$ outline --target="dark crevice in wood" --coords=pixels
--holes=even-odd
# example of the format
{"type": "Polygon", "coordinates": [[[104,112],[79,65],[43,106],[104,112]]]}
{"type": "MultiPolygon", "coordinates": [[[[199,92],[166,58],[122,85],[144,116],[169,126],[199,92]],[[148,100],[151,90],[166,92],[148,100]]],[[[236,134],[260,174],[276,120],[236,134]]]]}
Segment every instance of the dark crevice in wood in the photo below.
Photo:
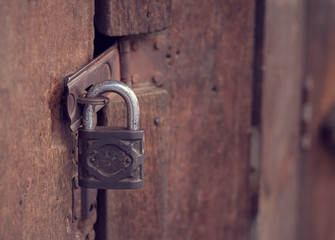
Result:
{"type": "Polygon", "coordinates": [[[106,190],[98,190],[97,203],[97,220],[94,226],[95,234],[95,239],[98,240],[106,240],[106,225],[107,219],[106,212],[106,190]]]}
{"type": "Polygon", "coordinates": [[[252,95],[253,93],[252,100],[252,111],[251,122],[253,126],[259,126],[261,123],[261,116],[262,88],[263,70],[262,72],[263,58],[263,53],[264,31],[264,24],[265,4],[265,0],[256,0],[255,26],[254,45],[254,51],[253,74],[253,78],[252,95]]]}
{"type": "MultiPolygon", "coordinates": [[[[106,217],[106,191],[104,190],[98,190],[97,203],[97,218],[96,222],[94,226],[95,234],[95,239],[98,240],[103,240],[107,239],[106,234],[106,224],[107,220],[106,217]]],[[[118,39],[113,37],[109,37],[99,32],[97,28],[95,27],[94,50],[94,57],[96,57],[102,53],[114,44],[115,44],[117,40],[118,39]]],[[[105,124],[105,118],[104,114],[102,110],[101,110],[97,112],[97,125],[101,126],[105,124]]]]}
{"type": "Polygon", "coordinates": [[[94,57],[96,57],[102,53],[110,47],[117,42],[117,38],[107,36],[99,32],[96,26],[95,27],[95,31],[94,48],[94,57]]]}
{"type": "Polygon", "coordinates": [[[251,107],[251,122],[252,130],[250,138],[249,181],[249,200],[250,232],[249,239],[251,240],[256,239],[255,231],[256,229],[256,220],[258,213],[259,191],[259,173],[261,145],[261,118],[262,96],[262,87],[263,75],[262,66],[263,62],[264,32],[265,0],[256,0],[255,11],[254,53],[253,66],[252,98],[251,107]]]}

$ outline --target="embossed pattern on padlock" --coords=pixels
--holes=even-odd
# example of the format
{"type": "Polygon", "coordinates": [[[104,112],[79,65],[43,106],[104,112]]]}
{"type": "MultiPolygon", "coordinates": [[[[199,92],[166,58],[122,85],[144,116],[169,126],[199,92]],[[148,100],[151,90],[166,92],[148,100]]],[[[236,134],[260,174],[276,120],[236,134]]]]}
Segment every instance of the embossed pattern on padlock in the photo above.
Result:
{"type": "Polygon", "coordinates": [[[125,100],[127,108],[127,128],[100,126],[96,126],[96,115],[94,105],[84,105],[83,110],[83,127],[78,130],[79,165],[78,169],[79,181],[79,185],[82,187],[104,189],[131,189],[143,187],[143,169],[144,151],[143,147],[144,131],[139,129],[140,125],[139,115],[140,111],[138,101],[136,95],[127,85],[117,81],[104,81],[93,86],[86,95],[87,98],[95,98],[106,92],[114,92],[118,94],[125,100]]]}

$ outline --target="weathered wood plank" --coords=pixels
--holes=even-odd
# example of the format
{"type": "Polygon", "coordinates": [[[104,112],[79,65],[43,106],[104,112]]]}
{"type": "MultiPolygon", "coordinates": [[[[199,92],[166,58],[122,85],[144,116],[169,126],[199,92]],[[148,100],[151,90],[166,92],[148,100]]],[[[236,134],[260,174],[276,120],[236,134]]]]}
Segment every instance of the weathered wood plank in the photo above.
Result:
{"type": "Polygon", "coordinates": [[[324,119],[331,109],[335,104],[335,31],[334,27],[335,21],[335,7],[333,2],[329,0],[314,0],[309,2],[307,10],[308,18],[307,25],[306,58],[306,92],[309,93],[309,97],[306,101],[305,111],[308,115],[308,109],[312,113],[307,120],[306,135],[311,141],[310,145],[304,153],[304,162],[302,166],[303,171],[301,197],[301,239],[311,240],[314,239],[335,239],[335,195],[334,191],[335,183],[335,155],[324,147],[320,138],[320,128],[324,119]]]}
{"type": "MultiPolygon", "coordinates": [[[[172,25],[166,31],[169,52],[165,56],[169,71],[167,75],[163,75],[162,85],[169,93],[169,103],[168,160],[166,166],[157,173],[159,161],[166,161],[165,137],[152,122],[154,112],[163,111],[157,109],[153,111],[143,106],[141,110],[142,118],[152,120],[144,120],[144,129],[149,132],[149,141],[145,168],[147,189],[121,192],[113,191],[107,194],[109,200],[107,204],[108,214],[106,220],[110,239],[181,239],[185,240],[210,239],[248,239],[249,212],[248,207],[249,142],[253,48],[254,14],[254,2],[230,0],[221,1],[217,0],[187,0],[185,1],[172,1],[172,25]]],[[[115,114],[117,107],[113,107],[111,119],[118,119],[119,112],[115,114]]],[[[152,104],[158,107],[163,106],[156,103],[158,99],[152,99],[152,104]]]]}
{"type": "Polygon", "coordinates": [[[278,0],[280,1],[266,1],[265,32],[264,67],[262,106],[262,151],[261,155],[259,211],[257,231],[257,239],[264,240],[283,240],[296,240],[298,235],[298,208],[297,203],[299,195],[300,163],[301,155],[300,146],[302,85],[303,69],[304,5],[304,0],[292,1],[278,0]]]}
{"type": "Polygon", "coordinates": [[[134,0],[95,0],[96,6],[95,23],[100,32],[109,36],[122,36],[139,34],[156,32],[164,29],[170,24],[171,0],[140,0],[142,1],[134,0]]]}
{"type": "Polygon", "coordinates": [[[310,1],[306,3],[302,1],[289,2],[285,1],[267,1],[266,27],[265,70],[263,92],[263,144],[260,210],[258,226],[258,239],[335,239],[334,222],[335,210],[334,205],[335,197],[334,192],[335,176],[334,155],[323,146],[320,137],[320,127],[324,118],[335,103],[334,89],[335,63],[335,32],[333,27],[335,23],[334,5],[328,0],[321,1],[310,1]]]}
{"type": "Polygon", "coordinates": [[[248,142],[250,122],[254,19],[254,1],[218,0],[189,0],[179,1],[172,1],[172,26],[167,29],[169,38],[171,42],[171,53],[167,58],[170,68],[169,79],[164,85],[168,90],[170,97],[169,109],[170,113],[170,154],[168,168],[167,195],[167,206],[164,239],[200,240],[205,239],[247,239],[249,218],[248,205],[248,175],[249,147],[248,142]]]}
{"type": "Polygon", "coordinates": [[[93,1],[20,1],[12,0],[1,5],[0,12],[0,113],[0,158],[1,162],[0,171],[0,239],[74,239],[76,234],[76,225],[72,223],[71,208],[72,201],[71,186],[71,180],[76,171],[74,151],[76,146],[75,137],[64,124],[60,116],[60,106],[62,79],[65,75],[78,69],[92,58],[94,31],[92,20],[94,13],[93,1]]]}

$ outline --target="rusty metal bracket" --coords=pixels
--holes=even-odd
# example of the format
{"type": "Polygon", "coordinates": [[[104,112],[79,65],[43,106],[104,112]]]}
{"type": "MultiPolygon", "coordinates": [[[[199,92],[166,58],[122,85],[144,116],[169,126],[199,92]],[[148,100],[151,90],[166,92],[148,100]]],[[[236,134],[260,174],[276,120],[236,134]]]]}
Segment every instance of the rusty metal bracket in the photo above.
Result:
{"type": "Polygon", "coordinates": [[[160,87],[164,85],[164,81],[168,78],[168,65],[172,65],[176,54],[174,54],[174,49],[167,43],[165,33],[161,31],[161,33],[152,34],[138,37],[127,37],[119,39],[119,44],[121,81],[130,85],[130,84],[134,87],[138,87],[150,85],[154,85],[160,87]]]}
{"type": "Polygon", "coordinates": [[[70,127],[72,131],[76,131],[81,126],[81,104],[87,103],[96,105],[95,110],[98,111],[108,102],[107,97],[111,99],[112,93],[107,94],[99,99],[83,99],[89,88],[99,82],[107,80],[116,80],[121,81],[135,88],[144,86],[153,85],[161,88],[164,84],[164,80],[167,80],[168,65],[172,65],[174,60],[174,49],[166,43],[166,37],[164,32],[144,36],[120,38],[118,42],[77,72],[65,78],[64,83],[64,96],[66,104],[65,112],[70,120],[70,127]]]}
{"type": "Polygon", "coordinates": [[[87,219],[93,216],[95,212],[96,205],[97,189],[91,189],[83,188],[79,187],[77,177],[73,177],[72,182],[72,222],[75,222],[81,220],[87,219]]]}
{"type": "MultiPolygon", "coordinates": [[[[78,129],[81,123],[81,106],[78,101],[78,98],[87,92],[87,89],[98,82],[108,79],[120,80],[120,62],[119,58],[118,45],[114,43],[114,45],[77,72],[69,76],[65,77],[64,82],[64,88],[66,107],[65,111],[67,115],[70,120],[70,127],[73,132],[78,129]]],[[[100,110],[104,105],[99,105],[96,107],[96,111],[100,110]]]]}

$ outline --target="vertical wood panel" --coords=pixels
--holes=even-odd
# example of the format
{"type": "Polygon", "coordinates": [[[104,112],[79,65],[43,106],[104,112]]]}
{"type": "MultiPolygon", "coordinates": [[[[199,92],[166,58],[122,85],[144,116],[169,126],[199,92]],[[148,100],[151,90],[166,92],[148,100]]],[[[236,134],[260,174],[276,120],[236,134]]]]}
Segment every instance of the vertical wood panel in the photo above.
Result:
{"type": "MultiPolygon", "coordinates": [[[[169,116],[162,119],[169,119],[168,134],[164,134],[152,123],[153,113],[165,115],[164,104],[157,104],[157,99],[148,98],[156,108],[152,111],[152,106],[147,104],[140,107],[145,131],[150,134],[146,138],[145,187],[141,190],[120,192],[114,190],[107,193],[108,197],[106,222],[108,239],[181,239],[185,240],[220,239],[248,239],[249,210],[248,205],[249,142],[252,74],[254,18],[254,5],[253,1],[185,0],[187,1],[172,1],[172,25],[166,31],[169,52],[166,56],[166,62],[169,66],[169,71],[162,81],[163,88],[169,92],[169,116]],[[165,166],[160,168],[165,161],[165,166]]],[[[117,120],[119,107],[113,105],[109,118],[117,120]]]]}
{"type": "Polygon", "coordinates": [[[265,32],[264,67],[262,106],[262,143],[259,209],[257,239],[264,240],[283,240],[296,240],[298,236],[298,202],[301,152],[300,145],[302,85],[304,59],[303,55],[304,45],[304,0],[292,1],[278,0],[280,1],[266,1],[265,32]]]}
{"type": "Polygon", "coordinates": [[[172,2],[172,24],[168,31],[172,49],[169,57],[170,71],[169,79],[164,85],[168,90],[170,97],[170,155],[168,169],[168,181],[166,221],[164,239],[182,239],[186,240],[209,239],[247,239],[248,233],[247,229],[249,220],[247,186],[248,172],[248,138],[250,122],[252,68],[254,17],[254,1],[218,0],[185,0],[172,2]]]}
{"type": "Polygon", "coordinates": [[[335,106],[335,6],[333,1],[329,0],[315,0],[309,1],[307,22],[308,40],[307,38],[306,77],[308,84],[309,98],[306,103],[311,110],[311,114],[306,131],[311,141],[309,148],[304,153],[303,176],[301,203],[301,220],[302,224],[301,231],[301,239],[311,240],[314,239],[335,239],[335,195],[334,191],[335,183],[335,157],[334,153],[327,151],[320,139],[320,129],[322,122],[333,106],[335,106]]]}
{"type": "Polygon", "coordinates": [[[0,33],[0,135],[0,239],[75,239],[76,227],[72,222],[71,207],[72,201],[71,180],[76,171],[74,154],[76,143],[74,135],[70,133],[68,126],[64,126],[63,121],[60,117],[60,107],[62,79],[65,75],[80,68],[93,56],[93,21],[94,7],[92,1],[18,1],[14,0],[3,3],[0,9],[0,20],[1,24],[0,33]]]}
{"type": "Polygon", "coordinates": [[[260,198],[260,211],[258,219],[258,239],[335,239],[334,225],[335,221],[334,195],[335,173],[334,155],[324,147],[320,138],[320,128],[324,119],[335,103],[335,77],[335,33],[334,29],[335,19],[335,5],[329,0],[322,1],[296,1],[292,2],[282,1],[267,1],[266,24],[264,83],[263,90],[263,145],[260,198]]]}

